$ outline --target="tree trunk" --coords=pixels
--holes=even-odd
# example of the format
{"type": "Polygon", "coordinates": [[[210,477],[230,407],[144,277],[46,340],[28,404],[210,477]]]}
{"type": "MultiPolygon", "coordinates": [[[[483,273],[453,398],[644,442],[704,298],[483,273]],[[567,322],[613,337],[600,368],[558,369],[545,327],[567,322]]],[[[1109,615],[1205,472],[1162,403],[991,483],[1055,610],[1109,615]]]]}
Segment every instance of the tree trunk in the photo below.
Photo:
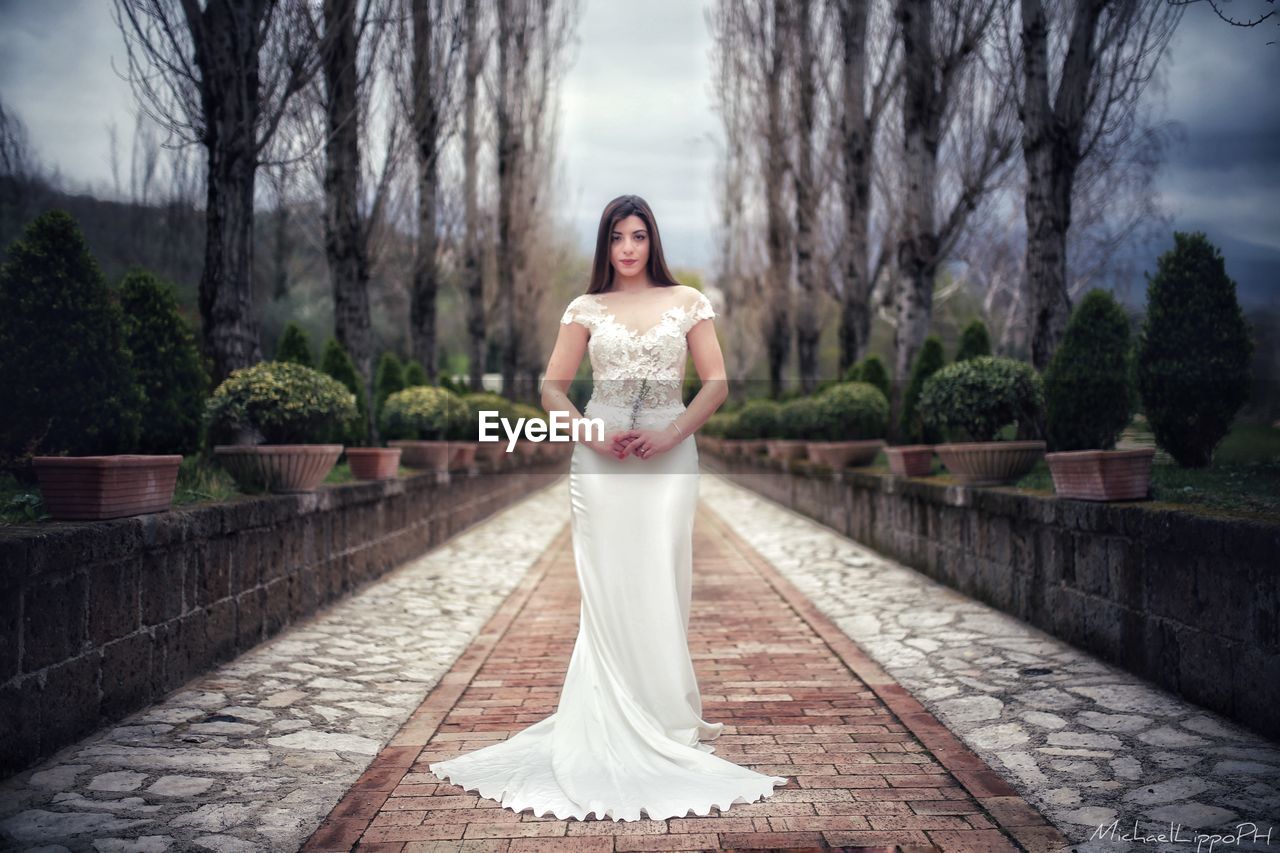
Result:
{"type": "Polygon", "coordinates": [[[482,391],[487,347],[484,295],[478,228],[478,180],[477,167],[479,143],[477,133],[478,86],[477,82],[482,66],[482,55],[478,43],[478,0],[465,0],[465,105],[463,145],[464,159],[465,231],[463,253],[463,288],[468,300],[468,328],[469,386],[472,391],[482,391]]]}
{"type": "Polygon", "coordinates": [[[767,248],[769,260],[769,306],[763,330],[767,344],[770,396],[776,399],[782,393],[782,376],[791,345],[791,287],[792,251],[790,222],[782,202],[783,183],[787,169],[781,82],[781,74],[785,64],[786,34],[789,27],[787,0],[773,0],[774,33],[771,48],[771,71],[766,82],[767,111],[765,181],[767,210],[767,248]]]}
{"type": "Polygon", "coordinates": [[[439,371],[436,362],[437,339],[436,334],[438,282],[436,226],[437,222],[438,167],[441,126],[440,106],[433,79],[432,30],[432,0],[413,0],[412,19],[414,52],[413,61],[413,123],[414,147],[418,176],[418,232],[413,263],[410,319],[413,356],[423,367],[429,380],[433,383],[439,371]]]}
{"type": "Polygon", "coordinates": [[[498,288],[503,311],[504,344],[502,355],[502,392],[509,397],[514,393],[519,345],[519,337],[515,301],[514,261],[511,243],[512,231],[512,208],[515,185],[514,171],[519,152],[519,142],[515,136],[512,118],[512,50],[511,0],[498,0],[499,40],[498,98],[496,107],[498,194],[497,229],[497,262],[498,288]]]}
{"type": "Polygon", "coordinates": [[[231,17],[242,12],[223,4],[212,4],[203,14],[205,35],[198,59],[202,69],[201,97],[205,123],[205,144],[208,156],[205,262],[198,291],[205,351],[212,361],[214,386],[227,377],[231,371],[252,365],[263,358],[254,311],[252,278],[254,194],[258,150],[255,134],[259,104],[258,79],[259,21],[231,21],[231,17]],[[247,32],[254,36],[244,41],[236,36],[247,32]]]}
{"type": "Polygon", "coordinates": [[[871,324],[869,266],[869,216],[871,173],[871,143],[870,124],[867,117],[865,92],[867,59],[866,38],[870,8],[868,0],[845,0],[839,4],[842,35],[843,85],[842,150],[844,170],[844,207],[846,215],[846,261],[839,333],[840,341],[840,376],[862,358],[868,343],[871,324]]]}
{"type": "MultiPolygon", "coordinates": [[[[897,249],[900,278],[895,307],[896,313],[894,377],[896,389],[905,388],[914,359],[928,333],[931,317],[934,279],[938,262],[934,217],[934,195],[942,104],[938,103],[934,79],[935,67],[931,37],[932,11],[929,0],[898,0],[897,15],[902,28],[905,66],[903,102],[904,161],[903,214],[902,233],[897,249]]],[[[901,408],[901,395],[895,392],[890,425],[896,427],[901,408]]]]}
{"type": "Polygon", "coordinates": [[[793,174],[795,198],[797,293],[798,300],[796,322],[797,356],[802,391],[807,394],[813,391],[818,381],[818,344],[821,330],[820,307],[820,293],[816,265],[816,242],[815,225],[820,195],[814,181],[813,140],[815,122],[814,39],[811,21],[811,0],[797,0],[793,33],[797,64],[795,77],[797,105],[798,132],[797,147],[799,161],[793,174]]]}
{"type": "Polygon", "coordinates": [[[1071,310],[1066,267],[1066,240],[1071,221],[1071,199],[1075,174],[1080,162],[1079,147],[1087,105],[1085,99],[1098,59],[1093,44],[1100,15],[1106,0],[1081,0],[1077,5],[1056,99],[1050,108],[1048,24],[1042,0],[1022,0],[1022,44],[1024,60],[1023,146],[1027,175],[1025,206],[1027,237],[1025,265],[1027,308],[1032,364],[1038,369],[1045,369],[1064,333],[1071,310]]]}
{"type": "MultiPolygon", "coordinates": [[[[324,59],[327,127],[325,185],[325,246],[334,300],[335,335],[354,363],[369,399],[373,392],[370,306],[368,292],[369,268],[359,207],[360,164],[357,71],[356,0],[325,0],[324,13],[327,47],[324,59]]],[[[368,407],[366,426],[374,436],[373,407],[368,407]]]]}

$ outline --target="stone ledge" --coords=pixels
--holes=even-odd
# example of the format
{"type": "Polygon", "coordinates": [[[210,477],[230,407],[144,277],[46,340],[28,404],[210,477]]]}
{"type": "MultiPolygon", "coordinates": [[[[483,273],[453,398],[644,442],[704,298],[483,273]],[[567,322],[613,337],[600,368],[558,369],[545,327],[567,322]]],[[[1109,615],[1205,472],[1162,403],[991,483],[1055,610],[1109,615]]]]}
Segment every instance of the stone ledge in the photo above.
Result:
{"type": "Polygon", "coordinates": [[[498,472],[482,464],[448,475],[424,473],[399,480],[330,485],[308,494],[250,496],[143,516],[96,522],[61,522],[0,527],[0,777],[10,776],[82,736],[123,717],[264,640],[564,475],[563,460],[537,460],[535,464],[498,472]]]}

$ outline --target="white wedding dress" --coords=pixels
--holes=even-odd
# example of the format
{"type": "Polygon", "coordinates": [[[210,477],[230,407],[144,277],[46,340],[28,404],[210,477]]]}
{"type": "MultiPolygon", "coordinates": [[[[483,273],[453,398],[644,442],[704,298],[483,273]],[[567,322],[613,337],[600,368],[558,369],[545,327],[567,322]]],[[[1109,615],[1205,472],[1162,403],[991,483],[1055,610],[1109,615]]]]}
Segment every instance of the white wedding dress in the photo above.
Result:
{"type": "MultiPolygon", "coordinates": [[[[579,444],[572,452],[569,481],[573,546],[581,598],[580,625],[556,712],[495,744],[428,765],[436,776],[519,812],[531,808],[536,816],[633,820],[701,816],[769,796],[787,777],[764,775],[714,755],[714,748],[698,741],[719,737],[725,725],[702,719],[701,699],[687,642],[692,580],[692,529],[698,494],[698,455],[692,435],[667,452],[648,459],[605,457],[579,444]]],[[[582,415],[604,420],[607,431],[635,427],[663,429],[684,409],[680,392],[688,355],[686,335],[695,323],[715,316],[709,300],[695,288],[671,287],[618,317],[598,295],[584,294],[571,301],[560,322],[578,322],[588,329],[594,391],[582,415]]]]}

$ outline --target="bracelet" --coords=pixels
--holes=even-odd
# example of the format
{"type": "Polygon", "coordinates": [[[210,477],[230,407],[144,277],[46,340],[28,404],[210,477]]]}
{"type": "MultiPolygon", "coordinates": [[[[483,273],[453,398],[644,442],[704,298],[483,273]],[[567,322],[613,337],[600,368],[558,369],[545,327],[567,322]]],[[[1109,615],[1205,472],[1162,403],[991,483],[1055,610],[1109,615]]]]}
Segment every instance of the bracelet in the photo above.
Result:
{"type": "Polygon", "coordinates": [[[682,438],[685,436],[684,432],[674,420],[671,422],[671,426],[674,426],[677,430],[682,438]]]}

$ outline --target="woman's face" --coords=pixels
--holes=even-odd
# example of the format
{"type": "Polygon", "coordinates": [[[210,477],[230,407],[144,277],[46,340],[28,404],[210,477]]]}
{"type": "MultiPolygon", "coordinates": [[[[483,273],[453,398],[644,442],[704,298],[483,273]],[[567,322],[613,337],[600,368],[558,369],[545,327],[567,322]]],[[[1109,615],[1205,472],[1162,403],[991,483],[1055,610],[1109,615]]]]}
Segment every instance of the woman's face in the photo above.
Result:
{"type": "Polygon", "coordinates": [[[617,275],[631,277],[644,274],[649,256],[649,234],[644,222],[641,218],[633,214],[615,223],[610,237],[611,245],[611,262],[617,275]]]}

